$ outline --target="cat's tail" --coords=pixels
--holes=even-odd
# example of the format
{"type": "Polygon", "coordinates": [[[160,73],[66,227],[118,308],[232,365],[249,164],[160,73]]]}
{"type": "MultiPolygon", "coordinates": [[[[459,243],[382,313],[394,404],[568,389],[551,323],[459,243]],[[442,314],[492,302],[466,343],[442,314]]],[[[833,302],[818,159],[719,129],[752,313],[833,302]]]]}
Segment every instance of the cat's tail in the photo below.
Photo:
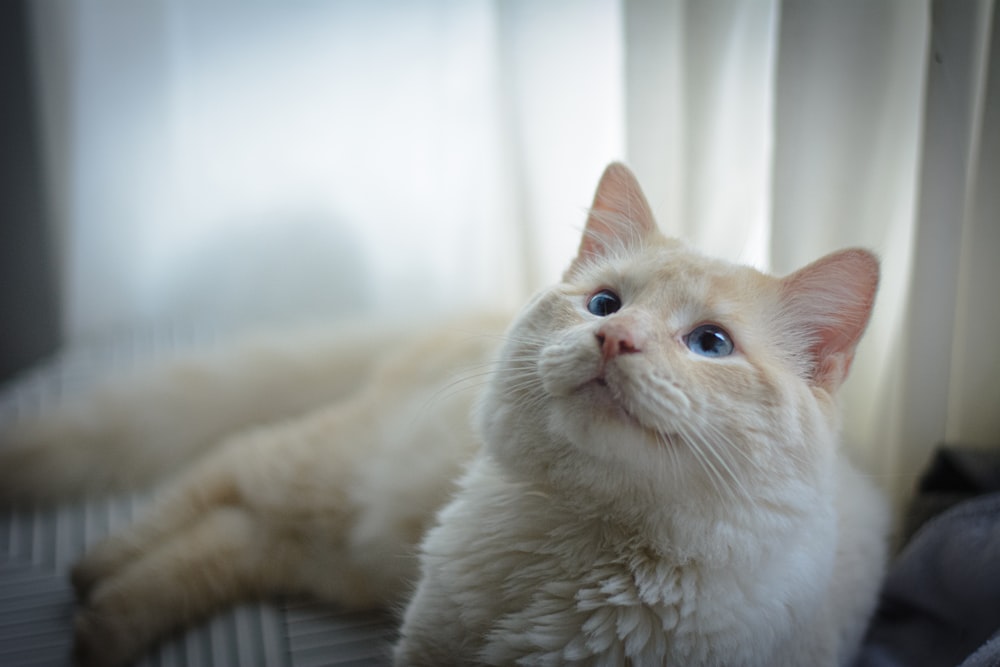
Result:
{"type": "Polygon", "coordinates": [[[141,488],[167,475],[232,432],[299,414],[347,395],[361,386],[390,339],[394,328],[386,325],[368,325],[338,330],[313,330],[248,339],[222,350],[195,354],[114,380],[93,393],[54,407],[39,416],[0,426],[0,505],[52,503],[90,494],[141,488]]]}

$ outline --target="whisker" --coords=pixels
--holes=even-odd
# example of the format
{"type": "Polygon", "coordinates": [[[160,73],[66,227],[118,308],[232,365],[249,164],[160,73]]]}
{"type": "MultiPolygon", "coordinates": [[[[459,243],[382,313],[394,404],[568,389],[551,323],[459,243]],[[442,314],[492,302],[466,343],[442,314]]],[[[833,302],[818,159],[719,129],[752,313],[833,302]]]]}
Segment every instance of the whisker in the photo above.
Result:
{"type": "Polygon", "coordinates": [[[724,500],[724,492],[728,488],[721,479],[718,471],[712,463],[705,457],[701,443],[698,439],[691,436],[685,425],[679,425],[678,429],[693,455],[696,461],[702,469],[720,500],[724,500]]]}
{"type": "MultiPolygon", "coordinates": [[[[707,438],[703,438],[703,441],[709,454],[716,460],[728,477],[728,480],[737,487],[744,499],[749,500],[753,497],[742,483],[739,476],[727,460],[724,454],[739,449],[733,442],[716,428],[708,422],[703,422],[702,426],[713,431],[717,438],[716,442],[709,442],[707,438]]],[[[698,433],[699,437],[704,434],[698,433]]]]}
{"type": "Polygon", "coordinates": [[[669,461],[668,467],[671,479],[671,484],[676,483],[678,474],[680,469],[680,465],[679,454],[677,450],[677,446],[669,434],[659,432],[655,432],[655,436],[662,448],[666,450],[669,461]]]}
{"type": "Polygon", "coordinates": [[[759,461],[747,452],[710,421],[704,421],[702,424],[702,429],[708,431],[707,435],[712,437],[713,440],[719,442],[721,447],[716,448],[720,456],[724,453],[731,455],[738,454],[758,472],[766,472],[759,461]]]}

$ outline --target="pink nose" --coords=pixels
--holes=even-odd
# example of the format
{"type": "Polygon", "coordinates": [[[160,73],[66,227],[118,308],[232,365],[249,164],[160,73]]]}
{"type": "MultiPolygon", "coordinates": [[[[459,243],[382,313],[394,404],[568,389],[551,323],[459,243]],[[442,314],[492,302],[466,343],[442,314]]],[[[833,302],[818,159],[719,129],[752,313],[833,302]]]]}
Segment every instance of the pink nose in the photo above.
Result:
{"type": "Polygon", "coordinates": [[[605,360],[609,360],[621,354],[635,353],[640,351],[639,342],[628,325],[619,320],[610,320],[602,325],[595,334],[605,360]]]}

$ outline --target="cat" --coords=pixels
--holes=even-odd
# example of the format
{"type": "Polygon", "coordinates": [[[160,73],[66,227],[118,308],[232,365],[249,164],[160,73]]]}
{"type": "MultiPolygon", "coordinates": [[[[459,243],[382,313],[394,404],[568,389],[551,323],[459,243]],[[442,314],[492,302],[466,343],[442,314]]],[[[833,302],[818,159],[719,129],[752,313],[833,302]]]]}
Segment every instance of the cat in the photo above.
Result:
{"type": "Polygon", "coordinates": [[[306,345],[292,355],[299,360],[318,355],[301,389],[294,383],[296,364],[273,363],[263,378],[278,382],[282,405],[251,410],[203,394],[199,384],[240,386],[257,409],[269,393],[244,387],[251,355],[197,365],[110,393],[102,402],[13,428],[0,455],[0,497],[38,499],[153,480],[162,471],[179,470],[144,519],[90,551],[71,573],[81,603],[76,620],[76,656],[83,665],[125,665],[170,630],[243,598],[301,592],[351,607],[404,607],[394,660],[397,665],[848,665],[874,607],[886,557],[887,507],[875,486],[851,466],[839,448],[836,391],[846,377],[873,306],[880,270],[873,254],[853,248],[829,255],[782,279],[711,258],[661,234],[633,173],[615,162],[601,176],[577,255],[558,284],[537,294],[508,327],[503,317],[475,317],[397,336],[360,333],[327,349],[306,345]],[[250,427],[211,445],[226,426],[245,426],[261,416],[278,422],[250,427]],[[326,395],[330,404],[294,416],[326,395]]]}

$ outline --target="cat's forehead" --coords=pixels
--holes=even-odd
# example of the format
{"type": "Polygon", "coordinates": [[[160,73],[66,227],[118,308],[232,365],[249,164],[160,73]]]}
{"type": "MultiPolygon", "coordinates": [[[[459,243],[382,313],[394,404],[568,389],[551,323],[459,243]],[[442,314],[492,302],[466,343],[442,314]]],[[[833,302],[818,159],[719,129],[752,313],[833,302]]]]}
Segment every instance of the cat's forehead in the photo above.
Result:
{"type": "Polygon", "coordinates": [[[707,256],[693,248],[673,239],[656,239],[628,252],[606,257],[605,261],[592,264],[582,277],[585,282],[619,282],[623,287],[666,293],[685,294],[690,297],[702,293],[721,298],[726,296],[743,297],[746,292],[757,293],[775,287],[775,279],[750,267],[707,256]]]}

